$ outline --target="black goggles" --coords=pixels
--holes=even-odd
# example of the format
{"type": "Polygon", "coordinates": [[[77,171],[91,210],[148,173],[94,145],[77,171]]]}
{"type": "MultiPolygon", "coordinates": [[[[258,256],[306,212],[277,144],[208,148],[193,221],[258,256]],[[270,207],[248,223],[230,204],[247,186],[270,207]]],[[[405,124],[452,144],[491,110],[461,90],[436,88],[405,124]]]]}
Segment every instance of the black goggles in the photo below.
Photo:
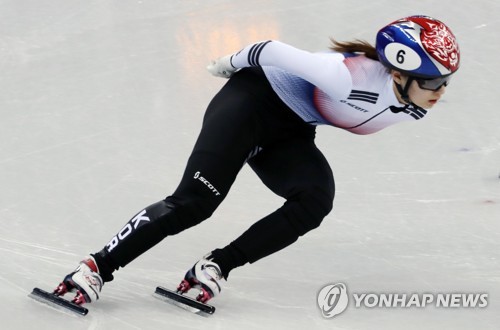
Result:
{"type": "Polygon", "coordinates": [[[421,89],[433,91],[438,91],[443,85],[446,86],[448,85],[451,78],[451,76],[447,76],[445,77],[441,77],[428,79],[420,78],[415,78],[415,80],[418,84],[418,85],[421,89]]]}

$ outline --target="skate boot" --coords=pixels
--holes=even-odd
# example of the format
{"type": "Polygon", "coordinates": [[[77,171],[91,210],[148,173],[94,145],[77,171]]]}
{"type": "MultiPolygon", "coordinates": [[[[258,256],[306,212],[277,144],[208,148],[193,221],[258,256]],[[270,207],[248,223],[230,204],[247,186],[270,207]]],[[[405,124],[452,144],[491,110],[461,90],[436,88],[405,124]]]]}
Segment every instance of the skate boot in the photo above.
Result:
{"type": "Polygon", "coordinates": [[[220,268],[217,264],[210,260],[209,256],[205,256],[194,265],[186,274],[184,278],[177,288],[178,292],[183,294],[188,292],[192,288],[200,288],[200,292],[196,298],[197,301],[204,303],[220,293],[221,289],[220,282],[223,278],[220,268]]]}
{"type": "Polygon", "coordinates": [[[82,260],[74,272],[67,275],[54,291],[53,293],[58,296],[62,296],[68,292],[75,292],[76,296],[73,298],[72,302],[78,305],[95,301],[99,299],[99,294],[103,285],[103,281],[98,271],[97,265],[93,257],[89,256],[82,260]]]}

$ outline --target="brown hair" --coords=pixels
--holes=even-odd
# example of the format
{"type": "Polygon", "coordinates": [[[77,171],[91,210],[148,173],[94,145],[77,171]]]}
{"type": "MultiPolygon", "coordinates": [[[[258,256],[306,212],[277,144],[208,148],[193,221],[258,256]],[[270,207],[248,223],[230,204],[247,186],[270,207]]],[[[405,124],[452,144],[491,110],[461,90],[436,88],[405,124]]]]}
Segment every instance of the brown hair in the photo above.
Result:
{"type": "Polygon", "coordinates": [[[340,42],[330,37],[332,43],[330,47],[331,50],[342,53],[364,53],[365,56],[373,60],[379,60],[377,55],[376,48],[366,41],[358,39],[353,40],[355,41],[344,42],[340,42]]]}

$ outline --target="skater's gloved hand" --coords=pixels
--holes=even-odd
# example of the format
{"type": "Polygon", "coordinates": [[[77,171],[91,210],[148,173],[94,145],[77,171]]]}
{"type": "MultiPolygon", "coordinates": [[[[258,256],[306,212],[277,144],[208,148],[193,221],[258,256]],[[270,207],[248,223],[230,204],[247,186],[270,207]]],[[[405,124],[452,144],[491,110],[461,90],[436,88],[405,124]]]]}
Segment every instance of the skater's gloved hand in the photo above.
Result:
{"type": "Polygon", "coordinates": [[[218,77],[229,78],[238,70],[231,64],[231,59],[232,55],[227,55],[225,56],[211,61],[209,65],[207,66],[207,70],[213,75],[218,77]]]}

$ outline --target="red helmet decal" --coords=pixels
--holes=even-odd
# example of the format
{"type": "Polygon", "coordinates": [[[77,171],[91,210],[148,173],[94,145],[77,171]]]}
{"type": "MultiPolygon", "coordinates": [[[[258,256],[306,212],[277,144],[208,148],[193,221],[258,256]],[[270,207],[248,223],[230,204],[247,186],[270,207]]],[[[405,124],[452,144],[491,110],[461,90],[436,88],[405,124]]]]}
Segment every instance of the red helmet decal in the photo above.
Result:
{"type": "Polygon", "coordinates": [[[458,44],[453,34],[446,25],[439,21],[423,17],[413,17],[408,18],[422,27],[420,37],[423,47],[428,53],[430,55],[442,65],[453,73],[458,69],[459,65],[460,53],[458,44]]]}

